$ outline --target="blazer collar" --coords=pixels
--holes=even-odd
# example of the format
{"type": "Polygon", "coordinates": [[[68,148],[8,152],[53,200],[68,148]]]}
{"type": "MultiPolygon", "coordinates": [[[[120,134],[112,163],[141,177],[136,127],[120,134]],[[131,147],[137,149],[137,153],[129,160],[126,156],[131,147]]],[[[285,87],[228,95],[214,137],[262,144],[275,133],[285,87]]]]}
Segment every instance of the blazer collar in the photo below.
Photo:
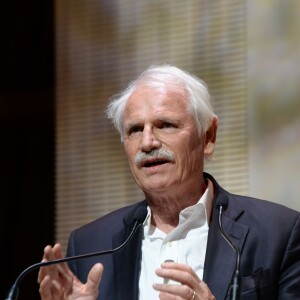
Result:
{"type": "MultiPolygon", "coordinates": [[[[236,264],[236,255],[234,251],[222,237],[218,227],[218,209],[213,205],[210,227],[209,230],[204,270],[203,280],[209,287],[216,298],[217,299],[225,299],[236,264]]],[[[214,204],[221,197],[226,197],[228,200],[228,207],[224,212],[222,218],[223,229],[231,238],[234,243],[238,246],[242,254],[243,247],[249,230],[248,227],[238,222],[239,218],[243,215],[244,211],[229,193],[222,189],[211,175],[205,174],[214,184],[214,204]]]]}

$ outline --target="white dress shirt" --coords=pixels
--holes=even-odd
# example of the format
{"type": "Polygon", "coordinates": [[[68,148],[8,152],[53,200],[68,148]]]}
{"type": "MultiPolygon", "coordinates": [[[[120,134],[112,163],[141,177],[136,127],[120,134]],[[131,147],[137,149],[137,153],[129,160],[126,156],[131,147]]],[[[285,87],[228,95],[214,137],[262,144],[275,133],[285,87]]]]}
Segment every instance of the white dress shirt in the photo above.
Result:
{"type": "MultiPolygon", "coordinates": [[[[142,253],[141,270],[139,282],[139,300],[154,300],[159,299],[158,292],[153,289],[152,283],[163,283],[163,278],[158,277],[155,273],[155,269],[160,268],[161,263],[167,260],[172,260],[175,262],[186,264],[193,268],[193,269],[201,280],[203,277],[203,273],[207,242],[209,223],[211,213],[213,196],[213,185],[208,179],[208,185],[206,190],[200,199],[197,204],[186,208],[180,212],[179,219],[179,225],[167,234],[152,225],[151,224],[151,211],[148,206],[148,214],[144,222],[144,235],[142,243],[142,253]]],[[[176,283],[168,281],[172,284],[176,283]]]]}

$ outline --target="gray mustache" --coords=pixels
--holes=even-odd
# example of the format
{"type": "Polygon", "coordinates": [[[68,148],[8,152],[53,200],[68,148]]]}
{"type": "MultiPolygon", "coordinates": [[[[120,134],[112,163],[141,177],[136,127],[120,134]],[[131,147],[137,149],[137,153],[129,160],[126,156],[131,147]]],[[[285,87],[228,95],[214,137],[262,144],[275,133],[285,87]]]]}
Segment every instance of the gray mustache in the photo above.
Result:
{"type": "Polygon", "coordinates": [[[151,159],[166,159],[172,161],[175,159],[175,156],[173,152],[169,150],[161,148],[162,149],[155,149],[151,151],[147,152],[138,152],[135,158],[135,163],[139,165],[143,163],[145,161],[151,159]]]}

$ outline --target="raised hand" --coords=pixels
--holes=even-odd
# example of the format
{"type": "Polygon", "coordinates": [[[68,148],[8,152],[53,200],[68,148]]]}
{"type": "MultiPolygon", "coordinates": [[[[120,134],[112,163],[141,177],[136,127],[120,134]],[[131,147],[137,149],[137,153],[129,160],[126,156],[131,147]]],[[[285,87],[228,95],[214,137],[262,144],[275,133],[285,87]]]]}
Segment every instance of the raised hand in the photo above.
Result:
{"type": "MultiPolygon", "coordinates": [[[[79,281],[69,268],[67,263],[62,263],[40,268],[38,276],[38,282],[40,285],[40,294],[42,300],[95,300],[99,293],[98,289],[103,271],[103,267],[100,263],[93,266],[89,273],[87,281],[85,284],[79,281]]],[[[54,248],[50,246],[45,247],[44,252],[43,261],[47,261],[62,258],[63,256],[60,244],[55,244],[54,248]]]]}
{"type": "Polygon", "coordinates": [[[161,268],[156,270],[156,273],[158,276],[178,282],[178,284],[154,284],[153,287],[156,290],[160,292],[159,296],[161,300],[184,300],[182,299],[191,300],[215,300],[215,298],[208,287],[196,274],[188,265],[171,262],[162,263],[161,268]]]}

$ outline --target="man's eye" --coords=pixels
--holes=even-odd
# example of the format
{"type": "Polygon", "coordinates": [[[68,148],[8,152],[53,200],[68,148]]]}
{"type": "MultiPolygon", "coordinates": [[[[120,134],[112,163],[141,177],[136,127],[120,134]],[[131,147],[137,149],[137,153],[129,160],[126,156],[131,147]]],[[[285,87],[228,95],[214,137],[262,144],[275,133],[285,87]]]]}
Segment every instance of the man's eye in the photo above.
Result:
{"type": "Polygon", "coordinates": [[[130,128],[128,132],[129,135],[139,132],[143,131],[143,128],[139,126],[134,126],[130,128]]]}
{"type": "Polygon", "coordinates": [[[169,122],[165,122],[162,124],[162,128],[175,128],[175,125],[169,122]]]}

